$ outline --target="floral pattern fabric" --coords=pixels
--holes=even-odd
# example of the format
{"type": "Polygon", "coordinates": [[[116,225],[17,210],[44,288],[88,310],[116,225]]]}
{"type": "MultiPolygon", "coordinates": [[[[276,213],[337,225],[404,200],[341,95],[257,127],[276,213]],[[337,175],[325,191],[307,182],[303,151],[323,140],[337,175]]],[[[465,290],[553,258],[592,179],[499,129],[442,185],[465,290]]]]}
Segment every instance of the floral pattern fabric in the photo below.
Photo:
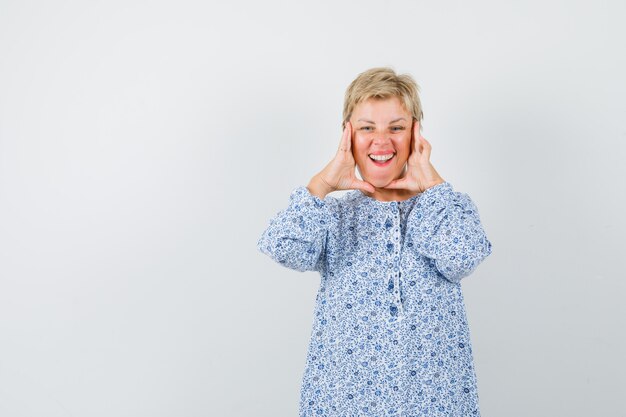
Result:
{"type": "Polygon", "coordinates": [[[321,277],[300,393],[300,417],[324,416],[329,417],[384,416],[407,417],[429,416],[480,417],[477,383],[472,354],[472,347],[460,281],[471,274],[492,251],[492,246],[483,229],[476,206],[467,194],[454,191],[450,182],[443,182],[403,201],[380,202],[358,190],[352,190],[340,197],[326,196],[323,200],[311,194],[305,185],[295,188],[290,195],[288,206],[273,217],[258,241],[257,248],[282,266],[299,271],[318,271],[321,277]]]}

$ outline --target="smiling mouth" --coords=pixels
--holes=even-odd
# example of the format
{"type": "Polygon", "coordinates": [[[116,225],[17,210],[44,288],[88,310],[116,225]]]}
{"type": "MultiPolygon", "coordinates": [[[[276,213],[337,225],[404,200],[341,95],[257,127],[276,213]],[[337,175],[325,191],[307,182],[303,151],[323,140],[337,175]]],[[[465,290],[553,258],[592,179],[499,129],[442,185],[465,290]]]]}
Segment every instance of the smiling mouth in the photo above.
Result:
{"type": "Polygon", "coordinates": [[[372,159],[372,155],[369,155],[369,159],[377,166],[380,167],[384,167],[390,164],[392,160],[396,157],[396,152],[394,152],[390,158],[386,160],[377,160],[373,158],[372,159]]]}

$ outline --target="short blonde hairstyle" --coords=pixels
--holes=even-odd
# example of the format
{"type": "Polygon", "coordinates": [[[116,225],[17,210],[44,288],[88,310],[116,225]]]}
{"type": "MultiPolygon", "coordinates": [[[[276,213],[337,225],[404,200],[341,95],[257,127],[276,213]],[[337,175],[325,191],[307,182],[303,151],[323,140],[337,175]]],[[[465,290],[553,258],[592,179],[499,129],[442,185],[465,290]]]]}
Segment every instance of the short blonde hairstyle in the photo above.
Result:
{"type": "Polygon", "coordinates": [[[344,101],[342,131],[349,120],[355,107],[361,102],[371,98],[378,99],[385,99],[393,97],[398,97],[405,108],[412,116],[416,120],[420,123],[420,132],[422,129],[423,112],[419,96],[419,87],[411,75],[407,74],[398,75],[391,67],[375,67],[363,72],[356,77],[347,88],[344,101]]]}

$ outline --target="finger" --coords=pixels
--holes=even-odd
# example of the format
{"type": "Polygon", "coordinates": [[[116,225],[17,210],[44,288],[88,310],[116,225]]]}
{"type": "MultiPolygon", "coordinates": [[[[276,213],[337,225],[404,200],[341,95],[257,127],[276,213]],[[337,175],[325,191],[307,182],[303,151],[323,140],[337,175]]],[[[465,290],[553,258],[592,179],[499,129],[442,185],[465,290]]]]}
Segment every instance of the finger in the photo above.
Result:
{"type": "Polygon", "coordinates": [[[424,137],[420,135],[420,138],[422,142],[423,150],[422,152],[424,160],[429,160],[430,158],[432,146],[431,145],[424,137]]]}
{"type": "Polygon", "coordinates": [[[418,121],[415,121],[414,125],[413,134],[413,151],[421,157],[420,146],[420,139],[421,135],[419,129],[420,125],[418,121]]]}
{"type": "Polygon", "coordinates": [[[352,127],[350,121],[346,122],[347,132],[347,137],[346,141],[347,145],[345,149],[348,151],[346,152],[351,152],[352,136],[352,127]]]}
{"type": "Polygon", "coordinates": [[[346,124],[342,133],[342,135],[338,151],[343,152],[347,151],[347,144],[348,140],[347,139],[349,136],[349,127],[347,123],[346,124]]]}
{"type": "Polygon", "coordinates": [[[365,181],[357,180],[355,184],[354,183],[354,187],[368,192],[373,193],[375,192],[375,187],[369,183],[365,181]]]}
{"type": "Polygon", "coordinates": [[[405,177],[398,179],[394,180],[386,186],[383,188],[390,189],[405,189],[406,187],[407,181],[406,177],[405,177]]]}

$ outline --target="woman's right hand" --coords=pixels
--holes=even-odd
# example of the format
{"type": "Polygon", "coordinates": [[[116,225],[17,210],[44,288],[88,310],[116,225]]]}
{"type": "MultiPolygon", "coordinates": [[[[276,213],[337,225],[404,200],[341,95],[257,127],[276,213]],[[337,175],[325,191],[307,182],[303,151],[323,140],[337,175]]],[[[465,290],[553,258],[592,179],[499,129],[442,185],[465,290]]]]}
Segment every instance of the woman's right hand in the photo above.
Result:
{"type": "Polygon", "coordinates": [[[328,188],[329,192],[340,190],[346,190],[359,189],[371,193],[375,192],[374,186],[367,182],[357,178],[355,173],[356,163],[351,149],[352,137],[352,127],[350,122],[346,122],[339,148],[335,156],[317,176],[328,188]]]}

